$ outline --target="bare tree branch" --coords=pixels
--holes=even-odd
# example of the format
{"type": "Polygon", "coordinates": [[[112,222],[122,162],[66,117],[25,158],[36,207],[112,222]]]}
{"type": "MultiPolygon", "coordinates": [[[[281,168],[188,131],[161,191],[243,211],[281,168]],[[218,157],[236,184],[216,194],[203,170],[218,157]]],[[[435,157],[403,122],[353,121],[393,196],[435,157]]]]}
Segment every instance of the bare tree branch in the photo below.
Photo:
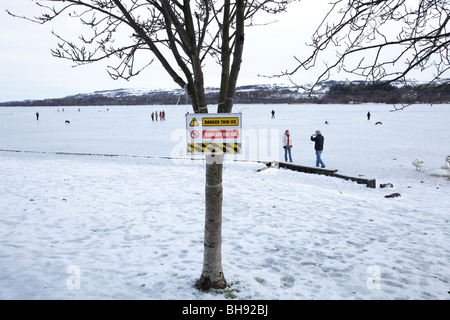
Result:
{"type": "Polygon", "coordinates": [[[330,63],[324,63],[321,71],[312,86],[305,88],[311,92],[319,84],[328,79],[333,72],[345,71],[375,85],[386,84],[399,81],[406,82],[408,77],[415,71],[433,70],[434,74],[428,79],[429,85],[421,88],[432,89],[431,83],[437,80],[449,82],[441,78],[447,74],[450,64],[448,50],[450,42],[450,5],[448,1],[432,0],[420,0],[416,2],[408,0],[353,0],[349,1],[337,0],[332,5],[330,10],[315,32],[310,45],[313,49],[311,54],[305,58],[295,58],[298,63],[292,70],[283,72],[279,76],[288,76],[292,78],[296,73],[313,68],[320,68],[318,61],[327,51],[336,51],[336,58],[330,63]]]}

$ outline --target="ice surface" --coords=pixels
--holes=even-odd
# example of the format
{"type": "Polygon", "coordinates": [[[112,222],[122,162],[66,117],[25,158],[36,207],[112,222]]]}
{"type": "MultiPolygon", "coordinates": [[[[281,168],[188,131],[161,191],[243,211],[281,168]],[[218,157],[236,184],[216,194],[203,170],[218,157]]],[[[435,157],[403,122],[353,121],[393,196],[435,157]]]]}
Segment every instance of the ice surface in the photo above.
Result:
{"type": "Polygon", "coordinates": [[[192,158],[185,154],[185,113],[192,109],[185,106],[80,107],[48,108],[0,108],[0,234],[0,299],[225,299],[230,291],[237,299],[450,299],[450,261],[450,182],[447,177],[432,176],[432,172],[440,169],[450,151],[448,133],[450,105],[414,105],[403,111],[389,112],[391,105],[236,105],[234,110],[243,114],[244,154],[237,156],[227,155],[224,170],[223,235],[223,269],[230,287],[224,292],[199,293],[193,286],[202,270],[204,210],[204,184],[205,164],[200,155],[192,158]],[[256,173],[263,165],[256,160],[284,160],[280,137],[286,129],[290,129],[294,144],[292,152],[294,163],[313,166],[315,157],[310,135],[319,129],[325,137],[325,147],[322,158],[329,169],[337,168],[344,175],[377,179],[377,183],[393,183],[392,189],[372,189],[341,179],[272,168],[256,173]],[[151,112],[165,110],[166,121],[151,122],[151,112]],[[425,161],[422,171],[416,171],[411,162],[417,158],[425,161]],[[399,192],[401,197],[387,200],[384,195],[399,192]],[[371,112],[372,120],[366,121],[367,110],[371,112]],[[276,110],[275,119],[271,119],[271,109],[276,110]]]}

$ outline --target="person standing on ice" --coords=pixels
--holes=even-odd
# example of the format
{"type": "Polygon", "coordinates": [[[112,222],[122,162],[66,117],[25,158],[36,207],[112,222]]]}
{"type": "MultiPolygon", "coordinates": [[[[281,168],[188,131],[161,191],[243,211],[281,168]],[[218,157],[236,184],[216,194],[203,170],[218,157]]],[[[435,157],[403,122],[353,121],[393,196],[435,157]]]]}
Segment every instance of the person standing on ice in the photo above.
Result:
{"type": "Polygon", "coordinates": [[[371,115],[370,112],[370,110],[367,114],[367,120],[370,120],[371,115]]]}
{"type": "Polygon", "coordinates": [[[285,162],[287,162],[288,156],[289,155],[290,162],[292,162],[291,150],[292,146],[292,138],[289,132],[289,130],[286,130],[283,137],[283,147],[285,150],[285,162]]]}
{"type": "Polygon", "coordinates": [[[275,119],[275,111],[273,110],[271,111],[272,117],[272,119],[275,119]]]}
{"type": "Polygon", "coordinates": [[[325,168],[325,164],[323,162],[321,158],[321,156],[323,149],[324,142],[324,138],[321,133],[320,130],[317,130],[311,137],[311,141],[314,141],[315,143],[316,163],[316,167],[319,167],[319,165],[323,168],[325,168]]]}
{"type": "Polygon", "coordinates": [[[39,120],[39,112],[36,112],[36,119],[39,120]]]}

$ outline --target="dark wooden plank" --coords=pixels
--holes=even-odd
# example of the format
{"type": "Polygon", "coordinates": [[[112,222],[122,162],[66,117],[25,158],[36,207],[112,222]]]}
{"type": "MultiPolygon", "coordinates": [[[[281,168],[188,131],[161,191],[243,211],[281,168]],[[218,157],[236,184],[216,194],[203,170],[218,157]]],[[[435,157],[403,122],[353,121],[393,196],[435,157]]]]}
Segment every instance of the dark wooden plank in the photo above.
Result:
{"type": "Polygon", "coordinates": [[[294,171],[312,174],[316,174],[330,176],[347,180],[356,182],[359,184],[364,184],[370,188],[376,188],[376,179],[368,179],[345,176],[337,173],[338,169],[330,169],[304,166],[296,164],[283,162],[271,161],[273,162],[263,162],[266,166],[266,168],[259,169],[258,172],[262,171],[267,168],[271,167],[288,169],[294,171]]]}

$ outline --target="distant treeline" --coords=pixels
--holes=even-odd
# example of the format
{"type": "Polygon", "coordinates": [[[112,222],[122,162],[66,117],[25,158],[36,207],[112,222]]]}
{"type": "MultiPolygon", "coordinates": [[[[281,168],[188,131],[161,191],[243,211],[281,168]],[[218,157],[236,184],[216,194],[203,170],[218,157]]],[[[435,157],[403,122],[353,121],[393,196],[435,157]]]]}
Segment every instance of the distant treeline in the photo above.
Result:
{"type": "MultiPolygon", "coordinates": [[[[430,86],[395,86],[390,84],[374,86],[360,82],[352,83],[345,82],[329,81],[317,92],[309,96],[305,93],[301,93],[293,87],[253,85],[239,87],[234,98],[234,104],[299,104],[304,103],[327,104],[370,103],[384,103],[388,104],[411,103],[450,103],[450,85],[446,84],[430,86]]],[[[52,99],[19,101],[0,103],[0,106],[79,106],[122,105],[159,105],[190,104],[190,100],[182,90],[165,91],[152,91],[138,95],[124,94],[122,90],[112,91],[89,94],[81,94],[62,98],[52,99]]],[[[218,104],[219,90],[210,89],[206,96],[208,105],[218,104]]]]}
{"type": "Polygon", "coordinates": [[[339,83],[330,86],[328,92],[317,103],[338,103],[342,104],[351,103],[383,103],[388,104],[411,103],[450,103],[450,85],[446,84],[428,86],[424,85],[416,86],[406,86],[398,87],[390,84],[380,85],[373,85],[361,83],[353,84],[345,84],[339,83]]]}

